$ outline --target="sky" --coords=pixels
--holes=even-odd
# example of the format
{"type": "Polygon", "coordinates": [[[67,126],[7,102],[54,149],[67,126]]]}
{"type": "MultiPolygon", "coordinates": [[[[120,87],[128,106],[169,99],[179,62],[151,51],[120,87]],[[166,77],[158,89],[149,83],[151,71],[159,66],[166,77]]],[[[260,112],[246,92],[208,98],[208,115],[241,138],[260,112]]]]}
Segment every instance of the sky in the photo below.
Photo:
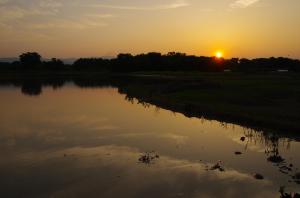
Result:
{"type": "Polygon", "coordinates": [[[15,57],[24,52],[31,51],[37,51],[44,57],[70,58],[85,57],[113,56],[119,53],[130,53],[134,54],[150,52],[159,52],[166,53],[170,51],[177,51],[189,54],[211,56],[217,51],[222,51],[226,58],[237,57],[247,57],[245,58],[280,56],[295,58],[300,58],[300,39],[299,35],[300,29],[300,0],[147,0],[17,0],[0,0],[0,57],[15,57]]]}

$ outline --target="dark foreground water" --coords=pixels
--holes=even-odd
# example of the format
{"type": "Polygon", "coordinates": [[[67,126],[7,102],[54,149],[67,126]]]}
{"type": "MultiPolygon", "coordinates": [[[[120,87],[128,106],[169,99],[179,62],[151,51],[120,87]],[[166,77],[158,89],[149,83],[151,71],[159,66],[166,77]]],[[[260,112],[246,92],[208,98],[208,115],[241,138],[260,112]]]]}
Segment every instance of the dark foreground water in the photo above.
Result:
{"type": "Polygon", "coordinates": [[[18,88],[10,86],[0,86],[0,197],[187,197],[244,197],[260,197],[269,198],[280,197],[279,188],[288,193],[300,191],[300,187],[297,173],[300,166],[300,143],[294,139],[279,137],[274,134],[258,132],[235,125],[195,118],[188,118],[182,115],[153,106],[126,100],[124,95],[119,94],[117,88],[79,88],[70,83],[57,91],[46,87],[40,96],[23,95],[18,88]],[[259,181],[253,177],[258,174],[265,178],[259,181]],[[218,162],[221,167],[215,167],[218,162]]]}

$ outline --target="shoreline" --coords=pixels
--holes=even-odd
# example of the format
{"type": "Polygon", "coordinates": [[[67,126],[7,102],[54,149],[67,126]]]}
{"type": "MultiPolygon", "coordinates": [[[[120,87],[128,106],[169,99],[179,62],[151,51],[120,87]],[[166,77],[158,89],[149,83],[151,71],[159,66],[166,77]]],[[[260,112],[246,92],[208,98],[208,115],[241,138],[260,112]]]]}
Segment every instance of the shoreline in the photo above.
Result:
{"type": "Polygon", "coordinates": [[[37,89],[37,84],[40,91],[33,90],[32,95],[40,93],[43,86],[53,86],[58,87],[63,86],[65,82],[71,82],[80,87],[98,87],[107,85],[111,85],[119,89],[119,92],[125,94],[129,98],[135,98],[142,102],[149,103],[168,110],[181,113],[188,117],[203,117],[210,120],[216,120],[222,122],[228,122],[261,131],[275,131],[281,134],[286,135],[290,134],[297,135],[300,130],[300,116],[298,111],[300,110],[300,75],[293,73],[283,73],[251,74],[229,73],[195,73],[173,72],[144,72],[123,74],[117,73],[105,73],[101,72],[97,73],[68,72],[42,73],[38,72],[12,73],[2,73],[0,76],[0,85],[13,85],[18,87],[22,87],[22,92],[25,85],[37,89]]]}

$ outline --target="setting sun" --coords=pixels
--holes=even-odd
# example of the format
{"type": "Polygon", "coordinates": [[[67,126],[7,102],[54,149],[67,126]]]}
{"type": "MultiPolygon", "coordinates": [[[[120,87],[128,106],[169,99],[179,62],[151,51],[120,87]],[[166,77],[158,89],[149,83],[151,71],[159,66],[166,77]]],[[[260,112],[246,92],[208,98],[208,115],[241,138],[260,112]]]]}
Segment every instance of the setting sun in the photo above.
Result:
{"type": "Polygon", "coordinates": [[[223,52],[219,51],[218,50],[215,54],[216,57],[218,58],[222,58],[223,56],[223,52]]]}

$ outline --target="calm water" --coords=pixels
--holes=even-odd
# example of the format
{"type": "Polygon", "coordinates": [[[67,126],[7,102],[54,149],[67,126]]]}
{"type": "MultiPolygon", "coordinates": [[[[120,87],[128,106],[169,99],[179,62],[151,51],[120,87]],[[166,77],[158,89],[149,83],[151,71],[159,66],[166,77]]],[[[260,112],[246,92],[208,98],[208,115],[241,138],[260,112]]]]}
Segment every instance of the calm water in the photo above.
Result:
{"type": "Polygon", "coordinates": [[[129,101],[114,88],[79,88],[74,85],[70,84],[60,89],[44,88],[42,94],[38,96],[28,96],[21,93],[20,88],[9,86],[1,86],[0,91],[0,154],[0,197],[7,197],[231,197],[280,197],[279,188],[285,186],[287,192],[300,192],[300,186],[292,177],[297,173],[300,166],[300,143],[287,138],[279,138],[273,135],[267,136],[260,132],[256,132],[239,126],[196,118],[188,118],[183,115],[148,105],[139,104],[135,101],[129,101]],[[149,163],[144,163],[138,160],[142,154],[151,151],[160,156],[149,163]],[[225,171],[210,170],[219,160],[225,171]],[[256,180],[253,176],[256,172],[264,176],[264,180],[256,180]],[[241,141],[241,137],[245,137],[245,141],[241,141]],[[241,152],[241,156],[234,153],[241,152]]]}

